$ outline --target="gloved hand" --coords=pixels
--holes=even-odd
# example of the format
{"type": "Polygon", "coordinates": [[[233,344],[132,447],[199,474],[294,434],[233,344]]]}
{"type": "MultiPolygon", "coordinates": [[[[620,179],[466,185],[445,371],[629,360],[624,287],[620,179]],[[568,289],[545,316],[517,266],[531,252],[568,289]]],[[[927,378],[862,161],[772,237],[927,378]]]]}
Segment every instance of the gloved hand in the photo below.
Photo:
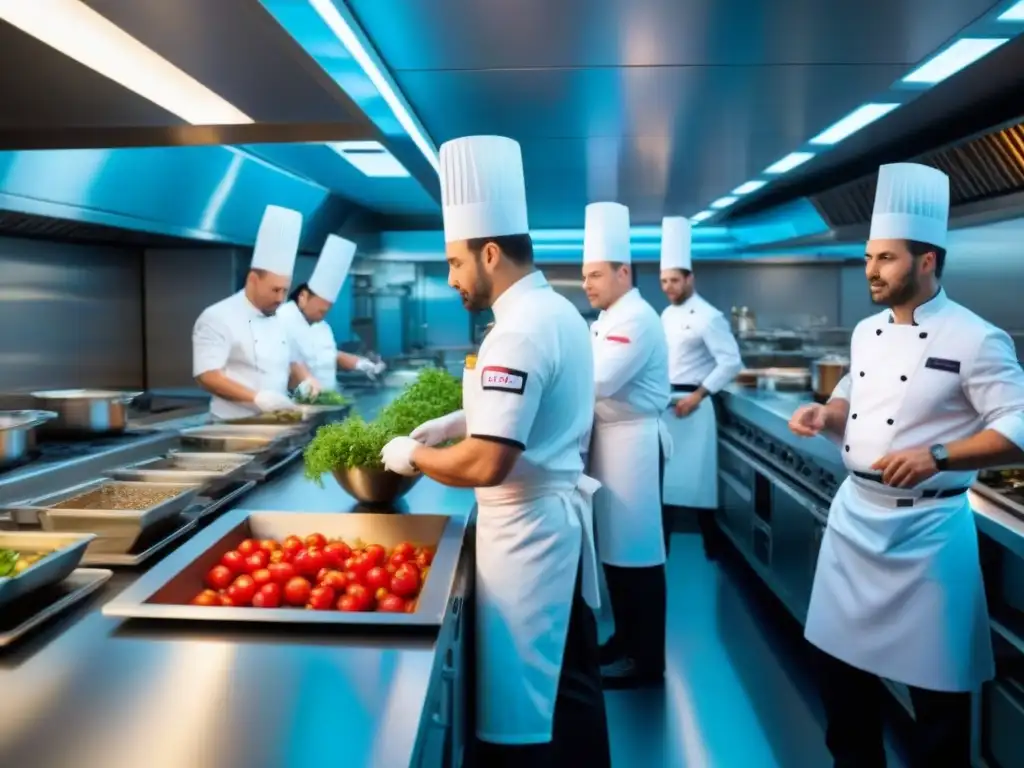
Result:
{"type": "Polygon", "coordinates": [[[419,471],[412,466],[412,456],[414,451],[422,445],[410,437],[395,437],[385,445],[380,454],[386,469],[404,476],[415,476],[419,471]]]}
{"type": "Polygon", "coordinates": [[[434,446],[452,440],[465,437],[466,431],[465,411],[459,410],[445,416],[431,420],[420,425],[410,434],[411,438],[428,446],[434,446]]]}
{"type": "Polygon", "coordinates": [[[286,410],[294,410],[298,407],[292,400],[282,393],[265,390],[257,393],[254,399],[254,403],[259,410],[264,413],[286,410]]]}
{"type": "Polygon", "coordinates": [[[386,369],[386,364],[382,362],[374,362],[366,358],[360,358],[356,365],[356,370],[363,372],[366,376],[372,380],[376,380],[379,375],[386,369]]]}
{"type": "Polygon", "coordinates": [[[295,391],[302,397],[312,399],[317,397],[322,392],[322,387],[317,379],[313,377],[308,377],[299,384],[295,391]]]}

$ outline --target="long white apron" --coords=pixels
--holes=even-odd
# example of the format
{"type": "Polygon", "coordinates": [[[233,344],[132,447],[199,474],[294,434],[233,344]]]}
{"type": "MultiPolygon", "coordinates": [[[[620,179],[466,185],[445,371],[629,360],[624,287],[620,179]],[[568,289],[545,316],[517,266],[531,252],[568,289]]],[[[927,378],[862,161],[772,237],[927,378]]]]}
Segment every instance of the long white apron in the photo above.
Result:
{"type": "Polygon", "coordinates": [[[870,482],[848,477],[830,506],[830,522],[821,543],[805,630],[807,640],[825,652],[853,666],[903,684],[936,691],[971,692],[995,675],[988,612],[980,566],[974,517],[965,494],[953,498],[920,500],[912,507],[896,507],[895,498],[910,498],[914,494],[896,489],[873,491],[864,487],[870,482]]]}
{"type": "MultiPolygon", "coordinates": [[[[228,378],[255,391],[270,391],[287,394],[290,374],[291,350],[284,320],[275,317],[267,318],[254,317],[248,320],[240,337],[234,340],[224,372],[228,378]]],[[[241,418],[252,413],[255,406],[230,402],[215,396],[211,400],[211,413],[214,418],[221,419],[241,418]]]]}
{"type": "MultiPolygon", "coordinates": [[[[523,483],[510,482],[493,488],[477,489],[476,561],[477,737],[495,744],[548,743],[552,738],[553,718],[577,573],[582,566],[583,597],[594,610],[599,607],[596,552],[594,546],[592,497],[599,484],[583,475],[561,477],[553,475],[523,483]]],[[[469,422],[479,388],[479,375],[467,368],[463,377],[463,403],[469,422]]]]}
{"type": "Polygon", "coordinates": [[[670,406],[662,419],[672,440],[671,459],[666,462],[663,487],[663,501],[665,505],[713,509],[718,507],[717,444],[717,422],[713,403],[711,397],[705,397],[697,408],[688,417],[679,418],[673,410],[675,403],[691,394],[686,392],[673,392],[670,406]]]}
{"type": "MultiPolygon", "coordinates": [[[[666,557],[661,509],[660,476],[660,431],[658,417],[636,415],[620,416],[618,420],[608,420],[599,415],[594,422],[590,453],[590,472],[603,486],[595,496],[594,509],[599,556],[602,562],[612,566],[640,568],[664,564],[666,557]]],[[[598,411],[607,405],[599,402],[598,411]]]]}

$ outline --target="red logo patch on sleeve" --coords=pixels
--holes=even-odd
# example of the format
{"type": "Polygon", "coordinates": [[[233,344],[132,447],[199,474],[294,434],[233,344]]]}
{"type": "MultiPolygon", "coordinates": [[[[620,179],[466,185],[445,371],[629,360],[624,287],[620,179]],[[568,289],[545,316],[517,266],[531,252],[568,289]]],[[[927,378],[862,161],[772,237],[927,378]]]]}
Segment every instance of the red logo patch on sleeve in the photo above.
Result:
{"type": "Polygon", "coordinates": [[[606,340],[620,343],[627,344],[632,343],[628,337],[616,335],[610,335],[606,337],[606,340]]]}
{"type": "Polygon", "coordinates": [[[490,390],[503,391],[521,395],[524,394],[528,373],[523,371],[499,366],[485,366],[481,372],[481,386],[483,390],[490,390]]]}

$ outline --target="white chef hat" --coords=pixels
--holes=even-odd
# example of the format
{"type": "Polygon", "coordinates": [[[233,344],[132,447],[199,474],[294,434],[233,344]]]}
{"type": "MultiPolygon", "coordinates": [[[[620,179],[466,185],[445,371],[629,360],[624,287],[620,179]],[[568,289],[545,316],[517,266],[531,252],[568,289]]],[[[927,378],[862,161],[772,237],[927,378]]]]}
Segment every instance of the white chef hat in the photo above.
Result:
{"type": "Polygon", "coordinates": [[[529,231],[523,166],[520,146],[515,140],[499,136],[469,136],[445,142],[440,149],[440,178],[445,241],[450,242],[485,237],[525,234],[529,231]]]}
{"type": "Polygon", "coordinates": [[[323,247],[312,275],[307,284],[309,288],[313,293],[331,303],[335,302],[350,269],[356,249],[356,244],[344,238],[334,235],[329,235],[323,247]]]}
{"type": "Polygon", "coordinates": [[[600,202],[589,204],[585,210],[585,225],[583,251],[583,263],[612,262],[631,263],[630,244],[630,227],[629,210],[626,206],[613,202],[600,202]]]}
{"type": "Polygon", "coordinates": [[[661,270],[672,269],[680,269],[692,271],[691,244],[691,226],[689,220],[682,216],[663,217],[660,265],[661,270]]]}
{"type": "Polygon", "coordinates": [[[878,239],[902,239],[919,241],[942,248],[946,247],[950,198],[948,175],[935,168],[915,163],[898,163],[880,166],[869,236],[869,240],[878,239]]]}
{"type": "Polygon", "coordinates": [[[276,274],[289,277],[293,274],[295,261],[301,237],[302,215],[296,211],[269,204],[264,212],[257,235],[251,263],[251,269],[260,269],[276,274]]]}

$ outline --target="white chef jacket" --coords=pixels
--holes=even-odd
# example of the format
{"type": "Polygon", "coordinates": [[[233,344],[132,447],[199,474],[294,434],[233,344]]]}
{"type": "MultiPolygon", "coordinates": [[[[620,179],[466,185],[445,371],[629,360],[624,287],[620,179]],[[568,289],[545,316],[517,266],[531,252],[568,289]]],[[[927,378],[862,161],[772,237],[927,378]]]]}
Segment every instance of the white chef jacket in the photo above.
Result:
{"type": "Polygon", "coordinates": [[[293,343],[297,345],[303,360],[313,376],[326,389],[335,389],[337,385],[337,361],[338,351],[333,330],[324,320],[310,325],[295,302],[289,301],[280,308],[277,313],[285,323],[293,343]]]}
{"type": "MultiPolygon", "coordinates": [[[[293,343],[283,321],[277,314],[268,317],[248,301],[243,290],[205,309],[196,321],[193,331],[193,375],[197,376],[210,371],[223,371],[229,378],[255,391],[272,391],[287,395],[290,365],[303,359],[297,345],[293,343]]],[[[218,419],[233,419],[252,415],[256,410],[254,405],[233,402],[214,396],[211,403],[211,414],[218,419]]]]}
{"type": "MultiPolygon", "coordinates": [[[[832,396],[852,403],[845,430],[842,456],[849,471],[878,474],[870,465],[890,452],[960,440],[987,428],[998,432],[1019,447],[1024,448],[1024,374],[1017,360],[1014,345],[1008,334],[952,300],[940,289],[934,298],[915,309],[914,318],[920,349],[903,355],[900,365],[887,360],[884,366],[872,364],[871,343],[892,328],[893,316],[888,309],[859,322],[851,339],[851,370],[836,386],[832,396]],[[878,377],[892,379],[879,388],[878,377]],[[893,392],[906,391],[894,401],[893,392]]],[[[920,489],[941,489],[971,486],[977,471],[940,472],[920,485],[920,489]]]]}
{"type": "Polygon", "coordinates": [[[670,382],[675,385],[701,385],[711,394],[716,393],[730,383],[742,369],[742,361],[739,349],[728,322],[722,313],[695,293],[681,305],[671,305],[662,312],[661,318],[668,346],[670,382]]]}
{"type": "Polygon", "coordinates": [[[523,482],[552,473],[578,475],[583,469],[579,445],[591,426],[595,396],[594,365],[587,323],[572,303],[552,289],[543,274],[538,271],[526,276],[505,291],[493,305],[494,326],[481,345],[476,365],[481,384],[472,412],[467,414],[467,435],[509,443],[524,449],[504,484],[523,482]]]}
{"type": "MultiPolygon", "coordinates": [[[[628,292],[601,314],[592,326],[597,406],[598,411],[605,405],[611,411],[660,416],[667,407],[670,399],[668,351],[665,335],[657,313],[641,296],[635,287],[628,292]]],[[[613,415],[599,413],[599,417],[606,418],[613,415]]]]}

